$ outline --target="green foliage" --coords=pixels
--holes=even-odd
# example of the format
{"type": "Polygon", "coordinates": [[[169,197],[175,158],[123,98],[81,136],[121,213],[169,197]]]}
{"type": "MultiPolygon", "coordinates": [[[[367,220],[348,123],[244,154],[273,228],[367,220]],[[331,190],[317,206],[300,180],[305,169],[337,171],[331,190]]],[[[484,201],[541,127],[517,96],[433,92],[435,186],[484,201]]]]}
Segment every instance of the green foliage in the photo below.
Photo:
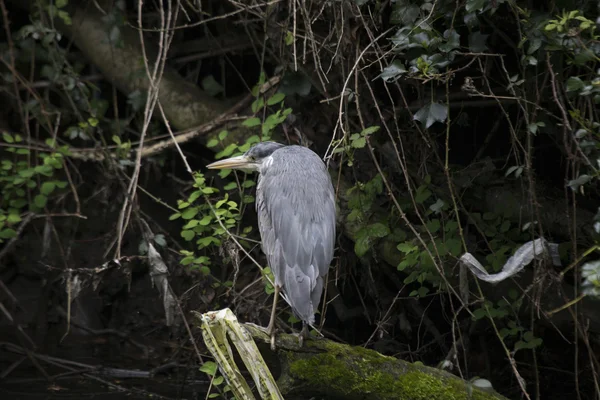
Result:
{"type": "Polygon", "coordinates": [[[370,136],[376,132],[381,128],[378,126],[371,126],[366,128],[359,133],[353,133],[347,137],[345,135],[342,139],[333,141],[334,148],[333,153],[334,154],[345,152],[347,157],[347,165],[352,167],[354,158],[354,151],[357,149],[361,149],[365,147],[370,136]]]}
{"type": "Polygon", "coordinates": [[[36,213],[42,212],[46,206],[49,198],[67,187],[67,182],[56,177],[58,171],[63,169],[63,163],[64,157],[70,154],[67,146],[57,147],[54,140],[48,139],[46,143],[50,152],[34,152],[24,145],[24,140],[21,135],[2,132],[2,141],[9,145],[5,150],[8,156],[3,156],[0,162],[0,243],[15,236],[17,226],[22,220],[23,214],[28,211],[36,213]]]}
{"type": "Polygon", "coordinates": [[[426,128],[428,128],[436,122],[443,122],[447,119],[448,113],[448,108],[442,104],[436,103],[431,103],[426,105],[419,110],[414,114],[413,118],[418,121],[425,125],[426,128]]]}
{"type": "Polygon", "coordinates": [[[221,397],[227,399],[228,397],[224,395],[231,390],[229,385],[224,385],[225,381],[223,376],[218,373],[218,366],[215,362],[211,361],[206,361],[199,369],[200,371],[205,373],[211,377],[211,389],[216,386],[218,393],[212,393],[208,394],[207,398],[214,398],[221,397]],[[223,388],[219,388],[222,384],[223,388]]]}
{"type": "Polygon", "coordinates": [[[365,184],[359,182],[348,190],[346,194],[348,198],[348,208],[350,212],[347,216],[348,222],[362,224],[369,219],[374,201],[383,191],[383,183],[381,175],[376,175],[375,177],[365,184]]]}
{"type": "Polygon", "coordinates": [[[219,192],[219,190],[206,184],[206,179],[202,173],[198,172],[194,174],[194,186],[195,190],[190,194],[186,201],[178,200],[178,209],[181,211],[170,216],[171,220],[181,218],[187,222],[182,229],[181,235],[187,242],[196,239],[196,244],[200,250],[211,245],[221,246],[222,242],[222,238],[227,235],[226,230],[233,228],[236,224],[240,217],[237,202],[229,200],[227,193],[224,199],[217,201],[214,205],[214,209],[208,202],[197,202],[198,199],[204,198],[204,196],[219,192]]]}

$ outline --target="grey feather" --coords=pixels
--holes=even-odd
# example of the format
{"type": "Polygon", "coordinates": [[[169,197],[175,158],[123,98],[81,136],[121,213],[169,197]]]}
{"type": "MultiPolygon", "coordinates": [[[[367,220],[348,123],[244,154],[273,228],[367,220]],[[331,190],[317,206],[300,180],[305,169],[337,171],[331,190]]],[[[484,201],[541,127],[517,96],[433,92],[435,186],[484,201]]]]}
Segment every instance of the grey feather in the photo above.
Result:
{"type": "Polygon", "coordinates": [[[325,165],[318,155],[305,147],[297,146],[286,146],[276,150],[270,155],[271,159],[263,161],[258,182],[256,204],[263,250],[275,277],[275,283],[282,287],[295,313],[305,322],[314,323],[314,314],[319,305],[324,283],[323,277],[327,274],[333,256],[336,231],[336,214],[334,190],[325,165]]]}

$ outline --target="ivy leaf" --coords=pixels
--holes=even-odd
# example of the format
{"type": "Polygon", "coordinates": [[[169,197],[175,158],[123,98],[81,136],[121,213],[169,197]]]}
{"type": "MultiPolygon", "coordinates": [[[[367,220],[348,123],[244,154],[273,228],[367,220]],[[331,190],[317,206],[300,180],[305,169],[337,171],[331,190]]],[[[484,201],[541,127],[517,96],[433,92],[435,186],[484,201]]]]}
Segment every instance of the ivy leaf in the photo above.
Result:
{"type": "Polygon", "coordinates": [[[467,0],[466,7],[467,14],[473,11],[481,11],[485,5],[485,3],[488,1],[484,0],[467,0]]]}
{"type": "Polygon", "coordinates": [[[425,125],[426,128],[428,128],[436,122],[440,122],[442,123],[446,120],[447,116],[447,106],[437,103],[432,103],[423,107],[414,114],[413,119],[418,121],[425,125]]]}
{"type": "Polygon", "coordinates": [[[470,28],[474,28],[478,26],[479,24],[479,20],[475,12],[471,12],[473,13],[468,13],[464,15],[463,20],[466,25],[470,28]]]}
{"type": "Polygon", "coordinates": [[[394,60],[390,65],[384,68],[382,72],[379,76],[381,78],[386,82],[394,81],[400,77],[407,72],[406,68],[400,60],[394,60]]]}
{"type": "Polygon", "coordinates": [[[577,77],[570,77],[567,81],[567,92],[578,91],[584,88],[585,86],[584,82],[579,78],[577,77]]]}
{"type": "Polygon", "coordinates": [[[577,191],[579,188],[587,183],[592,179],[589,175],[583,174],[576,179],[572,180],[569,181],[567,186],[571,188],[573,191],[577,191]]]}
{"type": "Polygon", "coordinates": [[[418,5],[412,4],[406,5],[406,3],[398,1],[394,7],[391,13],[390,18],[390,23],[405,26],[412,26],[419,16],[420,10],[418,5]]]}
{"type": "Polygon", "coordinates": [[[469,35],[469,48],[471,52],[478,53],[486,51],[487,49],[486,41],[489,35],[482,34],[478,30],[469,35]]]}
{"type": "Polygon", "coordinates": [[[446,30],[444,33],[444,37],[447,41],[448,42],[442,44],[439,46],[440,50],[444,51],[445,52],[449,52],[460,47],[460,35],[453,29],[449,29],[451,30],[446,30]]]}

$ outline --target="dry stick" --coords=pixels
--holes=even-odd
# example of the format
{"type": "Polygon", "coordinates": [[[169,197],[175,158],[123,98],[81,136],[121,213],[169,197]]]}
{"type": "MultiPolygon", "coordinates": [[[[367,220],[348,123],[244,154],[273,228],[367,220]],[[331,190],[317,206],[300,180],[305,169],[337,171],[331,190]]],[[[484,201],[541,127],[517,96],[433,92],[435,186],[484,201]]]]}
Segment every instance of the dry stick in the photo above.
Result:
{"type": "Polygon", "coordinates": [[[362,58],[369,48],[375,44],[378,40],[386,35],[390,32],[396,28],[389,28],[378,36],[367,45],[361,52],[350,71],[348,75],[340,92],[340,102],[338,110],[338,116],[332,137],[332,138],[329,144],[324,158],[329,164],[329,161],[333,155],[333,151],[341,144],[341,142],[332,149],[332,145],[335,140],[338,128],[340,128],[344,136],[346,136],[346,132],[343,126],[342,120],[344,99],[346,90],[351,77],[357,68],[362,58]],[[329,153],[331,148],[331,154],[329,153]]]}
{"type": "MultiPolygon", "coordinates": [[[[138,2],[138,23],[140,42],[146,74],[148,79],[149,88],[144,113],[144,120],[133,173],[124,202],[123,206],[120,213],[117,225],[117,246],[115,254],[115,258],[120,257],[121,247],[123,237],[129,223],[137,190],[136,188],[140,173],[143,144],[152,115],[152,111],[154,108],[158,99],[159,89],[157,84],[162,77],[166,61],[166,52],[168,49],[168,43],[162,30],[160,30],[157,56],[151,73],[148,62],[142,28],[142,13],[143,1],[138,2]]],[[[160,7],[161,27],[165,27],[164,10],[160,7]]],[[[170,22],[171,12],[171,3],[169,2],[168,10],[169,18],[167,24],[170,22]]]]}

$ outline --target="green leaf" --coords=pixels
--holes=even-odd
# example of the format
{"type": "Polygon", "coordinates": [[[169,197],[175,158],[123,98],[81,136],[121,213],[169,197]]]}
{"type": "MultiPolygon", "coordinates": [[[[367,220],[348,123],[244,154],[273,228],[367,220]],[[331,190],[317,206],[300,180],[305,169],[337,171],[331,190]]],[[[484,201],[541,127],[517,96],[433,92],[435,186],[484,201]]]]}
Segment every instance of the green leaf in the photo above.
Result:
{"type": "Polygon", "coordinates": [[[271,106],[279,103],[284,100],[286,94],[279,92],[271,96],[267,101],[267,105],[271,106]]]}
{"type": "Polygon", "coordinates": [[[205,226],[209,225],[212,220],[212,216],[210,215],[206,215],[199,221],[200,225],[205,226]]]}
{"type": "Polygon", "coordinates": [[[451,51],[460,47],[460,35],[453,29],[449,29],[444,32],[444,37],[447,42],[440,45],[439,48],[446,53],[451,51]]]}
{"type": "Polygon", "coordinates": [[[390,233],[390,230],[388,226],[382,223],[375,223],[370,225],[366,228],[367,232],[370,237],[382,238],[386,236],[390,233]]]}
{"type": "Polygon", "coordinates": [[[289,46],[290,45],[292,44],[294,40],[294,36],[292,32],[287,30],[285,40],[285,44],[289,46]]]}
{"type": "Polygon", "coordinates": [[[414,114],[413,119],[418,121],[425,125],[426,128],[428,128],[436,122],[440,122],[442,123],[446,120],[448,111],[446,106],[438,103],[432,103],[423,107],[414,114]]]}
{"type": "Polygon", "coordinates": [[[398,60],[394,60],[390,65],[384,68],[382,73],[378,76],[386,82],[394,81],[401,77],[401,76],[407,72],[407,70],[402,61],[398,60]]]}
{"type": "Polygon", "coordinates": [[[371,126],[366,128],[359,134],[362,136],[367,136],[380,130],[380,126],[371,126]]]}
{"type": "Polygon", "coordinates": [[[189,204],[190,203],[192,203],[195,201],[202,195],[201,191],[195,191],[191,193],[188,199],[189,204]]]}
{"type": "Polygon", "coordinates": [[[0,231],[0,239],[10,239],[14,237],[16,237],[17,234],[16,231],[10,228],[7,228],[0,231]]]}
{"type": "Polygon", "coordinates": [[[412,4],[408,4],[404,1],[397,1],[391,12],[390,17],[390,23],[392,24],[406,26],[412,26],[419,16],[420,12],[419,6],[412,4]]]}
{"type": "Polygon", "coordinates": [[[68,0],[55,0],[55,3],[54,3],[57,8],[63,8],[68,4],[68,0]]]}
{"type": "Polygon", "coordinates": [[[47,195],[51,194],[54,190],[56,186],[54,182],[47,182],[43,183],[40,189],[41,194],[46,195],[47,195]]]}
{"type": "Polygon", "coordinates": [[[418,247],[409,242],[405,242],[397,245],[397,249],[402,252],[406,254],[408,254],[418,250],[418,247]]]}
{"type": "Polygon", "coordinates": [[[264,106],[264,99],[261,97],[260,97],[254,101],[251,105],[252,112],[255,113],[259,110],[264,106]]]}
{"type": "Polygon", "coordinates": [[[231,182],[224,186],[224,190],[229,191],[237,188],[237,183],[235,182],[231,182]]]}
{"type": "Polygon", "coordinates": [[[206,147],[211,148],[217,146],[219,144],[219,140],[215,139],[212,139],[207,142],[206,147]]]}
{"type": "Polygon", "coordinates": [[[433,219],[435,220],[428,221],[426,224],[426,226],[429,232],[431,233],[435,233],[438,231],[439,231],[441,225],[439,219],[433,219]]]}
{"type": "Polygon", "coordinates": [[[187,241],[191,241],[195,236],[195,232],[191,230],[185,230],[181,232],[181,236],[187,241]]]}
{"type": "Polygon", "coordinates": [[[190,219],[187,224],[184,225],[182,229],[185,230],[189,230],[194,228],[199,225],[199,221],[196,219],[190,219]]]}
{"type": "Polygon", "coordinates": [[[47,204],[47,197],[41,194],[36,196],[35,195],[34,202],[35,206],[41,209],[42,208],[47,204]]]}
{"type": "Polygon", "coordinates": [[[580,78],[576,77],[570,77],[567,81],[567,92],[578,91],[584,88],[585,84],[580,78]]]}
{"type": "Polygon", "coordinates": [[[354,250],[357,256],[361,257],[365,255],[368,251],[370,247],[370,239],[368,235],[364,234],[358,236],[356,241],[355,242],[354,250]]]}
{"type": "Polygon", "coordinates": [[[465,9],[466,9],[467,14],[473,11],[481,11],[484,7],[487,1],[488,0],[467,0],[465,9]]]}
{"type": "Polygon", "coordinates": [[[216,363],[211,361],[207,361],[198,369],[202,372],[204,372],[211,376],[215,375],[217,371],[217,365],[216,363]]]}
{"type": "Polygon", "coordinates": [[[10,214],[8,214],[6,221],[10,224],[14,224],[19,222],[22,220],[20,216],[18,214],[12,213],[10,214]]]}
{"type": "Polygon", "coordinates": [[[6,132],[3,132],[2,134],[3,140],[7,143],[14,143],[14,140],[12,136],[6,132]]]}
{"type": "Polygon", "coordinates": [[[182,218],[188,220],[194,217],[198,214],[198,210],[199,211],[197,207],[193,207],[186,209],[181,215],[182,218]]]}
{"type": "Polygon", "coordinates": [[[223,130],[219,132],[218,136],[219,140],[223,140],[228,136],[229,132],[227,130],[223,130]]]}
{"type": "Polygon", "coordinates": [[[237,149],[237,145],[235,143],[231,143],[222,151],[216,154],[214,158],[218,159],[231,156],[236,149],[237,149]]]}
{"type": "Polygon", "coordinates": [[[366,144],[366,140],[363,136],[352,141],[351,144],[353,148],[364,148],[366,144]]]}
{"type": "MultiPolygon", "coordinates": [[[[222,384],[224,380],[223,376],[219,376],[213,380],[213,385],[215,385],[217,386],[222,384]]],[[[214,393],[217,394],[218,396],[218,393],[214,393]]]]}
{"type": "Polygon", "coordinates": [[[475,31],[469,35],[469,49],[471,52],[478,53],[486,51],[487,49],[486,41],[489,35],[485,35],[478,31],[475,31]]]}
{"type": "Polygon", "coordinates": [[[242,123],[242,125],[249,128],[257,126],[261,124],[261,119],[257,117],[253,117],[246,120],[242,123]]]}

